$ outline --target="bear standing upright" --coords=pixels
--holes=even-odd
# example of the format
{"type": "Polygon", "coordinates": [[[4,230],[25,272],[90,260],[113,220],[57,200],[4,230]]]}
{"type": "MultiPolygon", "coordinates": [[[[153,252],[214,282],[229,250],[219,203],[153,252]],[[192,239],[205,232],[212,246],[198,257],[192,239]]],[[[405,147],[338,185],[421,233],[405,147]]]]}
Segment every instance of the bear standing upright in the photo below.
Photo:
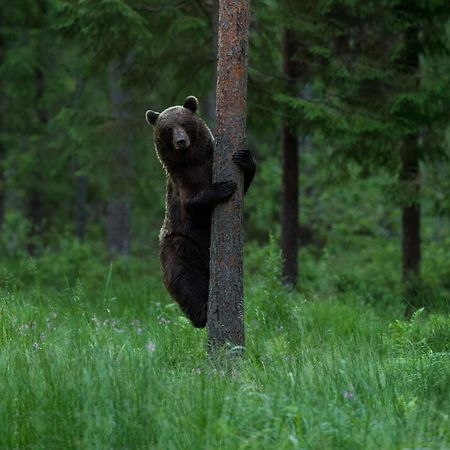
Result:
{"type": "MultiPolygon", "coordinates": [[[[203,328],[206,324],[209,281],[209,274],[211,223],[212,210],[214,206],[230,197],[236,189],[236,185],[233,181],[212,182],[214,139],[209,128],[196,114],[198,102],[194,96],[188,96],[182,106],[171,107],[159,113],[150,110],[146,112],[146,121],[154,127],[155,150],[167,176],[165,218],[160,233],[160,254],[164,285],[195,327],[203,328]]],[[[256,172],[256,163],[251,153],[247,150],[240,150],[233,155],[232,160],[242,169],[244,177],[244,193],[249,187],[256,172]]]]}

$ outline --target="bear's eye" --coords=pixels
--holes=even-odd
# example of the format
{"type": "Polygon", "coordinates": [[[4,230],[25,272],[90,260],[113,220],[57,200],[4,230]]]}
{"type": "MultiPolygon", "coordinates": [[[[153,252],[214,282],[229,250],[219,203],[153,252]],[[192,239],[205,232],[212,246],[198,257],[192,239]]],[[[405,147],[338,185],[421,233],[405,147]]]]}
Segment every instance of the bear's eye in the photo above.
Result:
{"type": "Polygon", "coordinates": [[[171,139],[172,129],[170,128],[163,128],[165,129],[161,129],[159,133],[159,137],[164,140],[171,139]]]}

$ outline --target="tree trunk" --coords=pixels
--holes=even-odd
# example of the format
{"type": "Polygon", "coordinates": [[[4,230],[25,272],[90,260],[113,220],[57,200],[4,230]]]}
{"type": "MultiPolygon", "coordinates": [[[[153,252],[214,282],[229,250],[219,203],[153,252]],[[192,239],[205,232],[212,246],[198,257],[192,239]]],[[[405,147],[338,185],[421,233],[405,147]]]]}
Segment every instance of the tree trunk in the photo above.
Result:
{"type": "Polygon", "coordinates": [[[107,242],[109,253],[111,257],[120,256],[126,256],[130,255],[131,243],[131,214],[129,202],[118,200],[110,200],[108,204],[107,221],[107,242]]]}
{"type": "MultiPolygon", "coordinates": [[[[31,170],[29,187],[27,194],[27,211],[28,219],[30,224],[27,249],[30,255],[35,254],[40,240],[44,231],[46,211],[43,190],[44,184],[40,166],[38,164],[39,159],[36,155],[34,166],[31,170]]],[[[36,83],[36,105],[40,105],[44,96],[45,84],[45,79],[44,74],[40,68],[35,71],[36,83]]],[[[46,111],[41,107],[37,106],[37,115],[39,119],[39,128],[38,133],[41,133],[42,143],[42,149],[45,145],[45,130],[48,120],[46,111]]]]}
{"type": "Polygon", "coordinates": [[[295,286],[297,281],[298,271],[298,232],[299,228],[298,217],[299,202],[298,201],[298,141],[296,133],[284,118],[282,128],[282,141],[283,151],[282,174],[282,209],[281,232],[282,270],[283,281],[290,286],[295,286]]]}
{"type": "MultiPolygon", "coordinates": [[[[5,149],[2,136],[0,138],[0,229],[2,228],[4,220],[5,210],[5,180],[3,163],[5,156],[5,149]]],[[[0,79],[0,134],[3,135],[4,131],[4,96],[3,87],[0,79]]],[[[0,33],[0,66],[2,65],[4,60],[5,46],[4,42],[3,33],[0,33]]],[[[3,23],[0,23],[0,26],[3,27],[3,23]]]]}
{"type": "Polygon", "coordinates": [[[230,200],[217,206],[213,212],[212,221],[211,253],[210,262],[210,283],[208,313],[208,327],[209,349],[211,353],[227,343],[237,346],[244,346],[243,261],[243,219],[242,215],[243,197],[243,177],[241,171],[231,161],[231,157],[237,150],[245,148],[247,69],[249,14],[249,0],[220,0],[219,5],[217,84],[216,97],[216,146],[214,158],[213,182],[233,179],[237,184],[237,188],[230,200]]]}
{"type": "Polygon", "coordinates": [[[402,213],[402,270],[403,280],[407,305],[405,312],[405,317],[410,317],[415,307],[419,306],[416,301],[418,292],[417,292],[420,281],[421,245],[420,227],[421,217],[421,211],[420,204],[418,199],[420,191],[420,171],[418,151],[418,140],[416,135],[412,135],[407,139],[405,139],[404,146],[402,153],[402,168],[400,177],[409,201],[403,206],[402,213]]]}
{"type": "Polygon", "coordinates": [[[75,210],[74,214],[75,228],[75,233],[79,241],[84,241],[86,222],[86,189],[87,181],[86,176],[80,175],[75,175],[75,210]]]}
{"type": "MultiPolygon", "coordinates": [[[[297,128],[284,116],[282,124],[282,207],[281,230],[282,272],[283,281],[290,286],[295,286],[297,282],[298,272],[299,199],[299,171],[298,166],[299,162],[297,128]]],[[[300,75],[300,65],[295,59],[298,49],[297,42],[293,31],[286,28],[283,33],[282,51],[283,57],[283,73],[288,85],[287,91],[290,95],[297,96],[296,83],[300,75]]]]}
{"type": "MultiPolygon", "coordinates": [[[[35,254],[43,233],[46,220],[47,210],[44,195],[44,176],[39,163],[42,157],[42,149],[44,149],[46,144],[46,129],[48,122],[48,114],[43,105],[43,101],[46,85],[45,72],[39,67],[35,69],[35,79],[36,85],[35,102],[36,112],[38,119],[38,128],[35,132],[41,136],[40,155],[35,155],[34,164],[29,177],[29,185],[27,195],[27,211],[28,219],[30,224],[27,248],[31,255],[35,254]]],[[[47,15],[48,9],[46,0],[41,0],[37,2],[40,14],[40,21],[39,25],[42,33],[46,26],[47,15]]],[[[46,41],[45,39],[40,41],[39,46],[39,55],[42,61],[46,60],[44,57],[46,41]]]]}
{"type": "MultiPolygon", "coordinates": [[[[419,200],[420,190],[420,157],[419,140],[416,132],[407,136],[403,142],[401,154],[401,167],[400,180],[407,200],[402,209],[402,272],[407,306],[405,312],[406,317],[410,316],[417,305],[417,292],[420,282],[421,244],[420,230],[421,212],[419,200]]],[[[410,27],[405,34],[403,65],[405,76],[413,78],[413,87],[418,87],[420,82],[419,74],[420,54],[419,31],[416,27],[410,27]]]]}
{"type": "Polygon", "coordinates": [[[4,147],[0,142],[0,231],[2,227],[4,222],[5,212],[5,183],[4,170],[2,166],[4,158],[4,147]]]}
{"type": "Polygon", "coordinates": [[[36,252],[40,238],[43,232],[45,216],[45,206],[42,197],[42,192],[38,187],[40,183],[39,181],[40,177],[32,177],[37,186],[30,189],[27,194],[27,202],[28,218],[30,223],[29,236],[27,248],[29,254],[33,256],[36,252]]]}
{"type": "Polygon", "coordinates": [[[111,182],[112,190],[112,195],[108,202],[107,215],[107,244],[110,257],[127,256],[131,254],[131,208],[129,190],[129,183],[132,175],[131,170],[131,140],[125,123],[129,118],[128,110],[129,94],[123,87],[121,78],[130,61],[126,61],[121,64],[117,62],[112,63],[109,68],[111,112],[117,123],[115,133],[117,138],[111,170],[112,176],[111,182]]]}
{"type": "Polygon", "coordinates": [[[203,112],[202,116],[206,119],[208,125],[212,130],[215,126],[215,105],[216,101],[215,97],[216,83],[216,69],[215,62],[217,49],[218,37],[218,24],[219,4],[219,0],[213,0],[211,6],[211,20],[213,32],[213,36],[211,50],[211,58],[214,62],[213,75],[213,82],[211,86],[211,89],[207,96],[201,101],[201,107],[203,112]]]}

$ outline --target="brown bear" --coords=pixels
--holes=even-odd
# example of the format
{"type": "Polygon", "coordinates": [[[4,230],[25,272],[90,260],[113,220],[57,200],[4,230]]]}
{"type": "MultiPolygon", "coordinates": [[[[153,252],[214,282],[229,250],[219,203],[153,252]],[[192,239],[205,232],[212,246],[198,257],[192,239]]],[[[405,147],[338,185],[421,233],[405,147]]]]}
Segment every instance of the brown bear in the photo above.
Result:
{"type": "MultiPolygon", "coordinates": [[[[188,96],[182,106],[171,107],[159,113],[150,110],[146,112],[146,121],[154,127],[154,136],[156,153],[167,174],[165,219],[160,232],[160,254],[164,285],[195,327],[201,328],[206,325],[209,276],[211,225],[212,210],[214,206],[230,197],[236,189],[236,185],[233,181],[212,182],[212,176],[214,141],[211,131],[201,118],[196,115],[198,101],[194,96],[188,96]]],[[[244,177],[244,192],[249,188],[256,170],[256,163],[249,150],[240,150],[233,155],[232,160],[242,169],[244,177]]]]}

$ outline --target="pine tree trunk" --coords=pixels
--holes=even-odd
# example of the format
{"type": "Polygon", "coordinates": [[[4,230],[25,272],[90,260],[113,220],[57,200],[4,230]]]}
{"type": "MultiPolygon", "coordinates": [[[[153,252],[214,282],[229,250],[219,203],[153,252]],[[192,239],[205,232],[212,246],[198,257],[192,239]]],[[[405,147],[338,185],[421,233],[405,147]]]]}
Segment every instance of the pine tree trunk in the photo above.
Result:
{"type": "Polygon", "coordinates": [[[27,202],[28,218],[30,223],[29,238],[27,248],[29,254],[34,255],[38,247],[38,243],[43,232],[45,215],[44,208],[45,206],[42,197],[42,193],[38,187],[41,182],[34,180],[37,186],[30,189],[27,194],[27,202]]]}
{"type": "Polygon", "coordinates": [[[86,224],[86,189],[87,181],[86,176],[80,175],[75,175],[75,212],[74,216],[75,224],[75,233],[79,241],[83,241],[84,240],[86,224]]]}
{"type": "MultiPolygon", "coordinates": [[[[414,133],[409,135],[404,139],[401,154],[401,167],[400,180],[407,200],[402,209],[402,272],[407,304],[404,316],[409,317],[417,305],[417,292],[420,282],[421,244],[420,230],[421,210],[419,201],[420,189],[420,175],[419,142],[418,135],[414,133]]],[[[412,79],[412,87],[418,87],[420,82],[419,74],[420,54],[419,31],[416,27],[412,27],[405,32],[405,39],[403,61],[404,72],[407,77],[412,79]]]]}
{"type": "Polygon", "coordinates": [[[405,139],[402,155],[402,160],[401,181],[406,191],[406,194],[409,200],[402,208],[402,272],[407,304],[404,316],[409,317],[417,305],[416,303],[417,291],[420,281],[421,245],[420,227],[421,221],[421,210],[418,198],[420,193],[420,171],[418,151],[418,140],[416,135],[412,135],[407,139],[405,139]]]}
{"type": "MultiPolygon", "coordinates": [[[[215,105],[216,101],[215,97],[216,83],[216,67],[214,67],[213,72],[213,82],[211,86],[211,90],[205,98],[200,100],[201,103],[202,115],[205,120],[210,128],[213,129],[215,125],[215,105]]],[[[218,26],[219,0],[213,0],[211,3],[211,20],[213,32],[213,36],[211,48],[211,58],[215,64],[217,48],[218,37],[217,32],[218,26]]]]}
{"type": "MultiPolygon", "coordinates": [[[[30,186],[27,193],[27,211],[28,219],[30,224],[27,249],[29,254],[35,254],[40,240],[44,231],[46,211],[43,190],[44,183],[41,169],[38,164],[38,159],[37,157],[30,175],[30,186]]],[[[35,73],[36,81],[36,105],[40,105],[44,96],[45,84],[44,73],[38,68],[35,73]]],[[[38,133],[41,133],[43,146],[45,145],[45,130],[48,120],[46,111],[41,107],[37,106],[37,115],[39,119],[39,128],[38,133]]],[[[45,14],[45,9],[42,13],[45,14]]]]}
{"type": "Polygon", "coordinates": [[[121,77],[129,64],[129,60],[121,64],[116,61],[111,64],[109,69],[111,113],[117,122],[116,139],[116,146],[111,170],[112,174],[112,195],[108,201],[107,216],[107,241],[108,251],[111,258],[118,256],[128,256],[131,252],[131,208],[129,190],[129,183],[132,175],[131,170],[131,140],[125,123],[129,118],[128,110],[129,94],[122,85],[121,77]]]}
{"type": "MultiPolygon", "coordinates": [[[[299,198],[298,147],[298,140],[296,127],[292,125],[285,116],[282,125],[282,207],[281,230],[282,274],[284,282],[289,285],[295,286],[298,274],[298,237],[299,223],[298,219],[299,205],[298,196],[299,198]]],[[[295,95],[295,89],[297,73],[297,65],[294,59],[296,52],[296,43],[292,31],[285,29],[283,35],[283,74],[289,85],[288,90],[291,95],[295,95]]]]}
{"type": "MultiPolygon", "coordinates": [[[[0,231],[2,227],[4,222],[5,212],[5,185],[4,172],[2,168],[0,168],[0,231]]],[[[0,154],[0,165],[2,162],[3,158],[3,154],[0,154]]],[[[2,148],[0,146],[0,152],[3,152],[2,148]]]]}
{"type": "Polygon", "coordinates": [[[216,97],[216,146],[214,158],[213,182],[233,179],[237,184],[237,188],[230,200],[217,206],[213,212],[211,245],[209,302],[208,307],[208,327],[209,349],[211,353],[227,343],[237,346],[244,346],[243,261],[243,180],[242,173],[231,161],[231,157],[237,150],[245,148],[248,37],[249,19],[249,0],[220,0],[219,5],[217,84],[216,97]]]}
{"type": "Polygon", "coordinates": [[[130,255],[131,243],[131,214],[129,202],[118,200],[119,201],[110,200],[108,204],[107,221],[107,242],[109,253],[111,257],[120,256],[126,256],[130,255]]]}
{"type": "MultiPolygon", "coordinates": [[[[0,230],[3,225],[5,212],[5,180],[3,163],[5,156],[5,147],[2,140],[0,140],[0,230]]],[[[4,96],[2,83],[0,79],[0,132],[3,136],[4,130],[4,116],[5,112],[4,109],[3,96],[4,96]]],[[[0,67],[3,63],[5,50],[4,38],[2,33],[0,33],[0,67]]],[[[3,27],[3,16],[0,19],[0,27],[3,27]]]]}
{"type": "Polygon", "coordinates": [[[282,166],[282,209],[281,232],[282,270],[283,281],[290,286],[295,286],[297,281],[298,271],[298,232],[299,228],[298,217],[299,204],[298,199],[298,141],[297,136],[288,123],[284,122],[282,128],[283,161],[282,166]]]}

